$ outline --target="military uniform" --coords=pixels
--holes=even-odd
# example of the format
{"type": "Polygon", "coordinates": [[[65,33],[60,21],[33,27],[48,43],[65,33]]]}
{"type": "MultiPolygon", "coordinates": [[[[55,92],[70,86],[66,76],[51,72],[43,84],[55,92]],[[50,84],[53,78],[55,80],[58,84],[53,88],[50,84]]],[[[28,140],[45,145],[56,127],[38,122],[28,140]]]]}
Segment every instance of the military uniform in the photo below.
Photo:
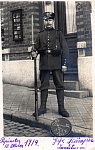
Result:
{"type": "MultiPolygon", "coordinates": [[[[52,72],[53,80],[56,87],[56,91],[58,103],[58,108],[60,108],[65,111],[64,106],[64,90],[63,81],[62,64],[62,60],[64,61],[66,59],[68,63],[68,47],[65,39],[61,31],[57,30],[56,30],[53,28],[47,28],[42,31],[38,33],[36,40],[36,42],[35,47],[38,53],[39,55],[40,53],[40,60],[39,65],[40,69],[40,73],[41,87],[40,86],[41,94],[41,104],[40,109],[38,113],[38,115],[39,115],[46,112],[46,105],[48,94],[48,88],[49,84],[50,72],[52,72]],[[40,111],[40,110],[44,110],[45,111],[40,111]]],[[[60,109],[59,109],[59,113],[60,113],[60,109]]],[[[66,116],[65,113],[64,116],[66,116]]]]}
{"type": "Polygon", "coordinates": [[[36,40],[36,45],[35,45],[37,50],[40,55],[40,70],[48,70],[61,69],[62,65],[61,67],[61,57],[64,61],[64,59],[68,60],[68,49],[66,41],[61,31],[56,30],[52,28],[53,29],[46,29],[39,33],[36,40]]]}

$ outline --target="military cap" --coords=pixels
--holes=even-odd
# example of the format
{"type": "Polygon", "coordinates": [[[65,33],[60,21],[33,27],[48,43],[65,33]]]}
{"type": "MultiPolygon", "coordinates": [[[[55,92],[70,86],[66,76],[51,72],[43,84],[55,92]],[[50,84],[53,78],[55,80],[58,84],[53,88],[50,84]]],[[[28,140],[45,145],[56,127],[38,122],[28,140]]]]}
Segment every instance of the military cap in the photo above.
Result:
{"type": "Polygon", "coordinates": [[[43,14],[43,18],[44,20],[47,19],[54,19],[55,15],[53,12],[44,12],[43,14]]]}

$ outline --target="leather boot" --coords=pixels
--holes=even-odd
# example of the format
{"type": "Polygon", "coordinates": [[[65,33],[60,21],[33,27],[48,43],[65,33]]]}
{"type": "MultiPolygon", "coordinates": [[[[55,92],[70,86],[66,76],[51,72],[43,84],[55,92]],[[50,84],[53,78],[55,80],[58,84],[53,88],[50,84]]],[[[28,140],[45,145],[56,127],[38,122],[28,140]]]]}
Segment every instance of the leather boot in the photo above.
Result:
{"type": "MultiPolygon", "coordinates": [[[[42,115],[40,114],[45,114],[46,112],[46,105],[48,94],[48,90],[41,90],[41,104],[39,109],[38,110],[38,116],[42,115]]],[[[35,113],[33,113],[33,116],[35,116],[35,113]]]]}
{"type": "Polygon", "coordinates": [[[65,110],[64,105],[64,90],[60,89],[61,90],[56,90],[57,97],[58,103],[58,113],[64,117],[69,117],[69,113],[65,110]]]}

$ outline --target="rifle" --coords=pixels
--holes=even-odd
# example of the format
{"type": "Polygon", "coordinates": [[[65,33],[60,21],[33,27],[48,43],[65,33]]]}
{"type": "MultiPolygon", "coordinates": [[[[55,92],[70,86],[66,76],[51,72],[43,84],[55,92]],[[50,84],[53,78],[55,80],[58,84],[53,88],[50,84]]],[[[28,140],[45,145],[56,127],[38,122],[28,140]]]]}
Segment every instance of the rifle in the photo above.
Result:
{"type": "MultiPolygon", "coordinates": [[[[36,57],[33,58],[34,62],[34,79],[35,93],[35,120],[39,121],[38,120],[38,92],[37,79],[37,72],[36,61],[36,57]]],[[[33,25],[33,14],[32,16],[32,51],[35,51],[34,46],[35,45],[34,40],[33,27],[34,23],[33,25]]]]}

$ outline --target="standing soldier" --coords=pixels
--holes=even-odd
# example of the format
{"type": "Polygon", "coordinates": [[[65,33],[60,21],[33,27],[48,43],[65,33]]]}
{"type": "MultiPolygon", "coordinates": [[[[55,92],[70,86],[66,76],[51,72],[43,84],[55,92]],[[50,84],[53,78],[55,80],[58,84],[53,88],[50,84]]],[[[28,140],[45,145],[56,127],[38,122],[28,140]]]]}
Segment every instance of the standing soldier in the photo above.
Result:
{"type": "MultiPolygon", "coordinates": [[[[65,110],[64,105],[64,91],[63,80],[63,76],[62,67],[63,69],[63,70],[66,69],[66,65],[68,61],[68,47],[65,39],[61,31],[54,29],[53,26],[55,14],[50,12],[45,12],[43,15],[44,26],[44,30],[38,33],[36,40],[35,48],[38,54],[40,54],[40,76],[41,84],[40,88],[41,92],[41,104],[39,109],[38,110],[38,116],[42,114],[46,113],[46,105],[48,94],[48,90],[49,82],[50,72],[52,72],[53,79],[56,89],[57,98],[58,104],[58,113],[64,117],[69,117],[69,113],[65,110]],[[62,66],[62,61],[64,61],[64,65],[62,66]]],[[[36,57],[36,53],[34,51],[31,56],[36,57]]],[[[35,116],[35,113],[33,113],[33,116],[35,116]]]]}

